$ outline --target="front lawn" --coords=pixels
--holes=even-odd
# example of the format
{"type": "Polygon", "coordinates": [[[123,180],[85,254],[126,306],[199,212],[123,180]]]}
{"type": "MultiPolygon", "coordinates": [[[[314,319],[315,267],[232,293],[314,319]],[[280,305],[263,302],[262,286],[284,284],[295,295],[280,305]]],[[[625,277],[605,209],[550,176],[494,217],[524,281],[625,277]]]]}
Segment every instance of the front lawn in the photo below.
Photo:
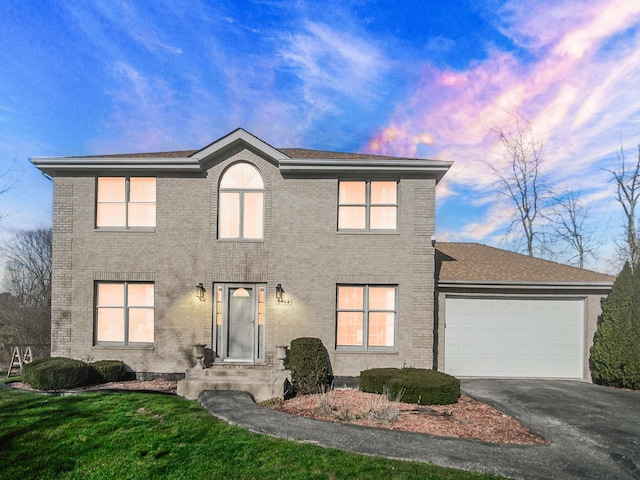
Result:
{"type": "Polygon", "coordinates": [[[150,478],[250,478],[271,479],[352,478],[489,479],[496,477],[437,467],[432,465],[375,458],[257,435],[217,420],[207,413],[199,404],[172,396],[143,393],[100,393],[55,397],[0,388],[0,470],[3,478],[133,478],[137,479],[150,478]]]}

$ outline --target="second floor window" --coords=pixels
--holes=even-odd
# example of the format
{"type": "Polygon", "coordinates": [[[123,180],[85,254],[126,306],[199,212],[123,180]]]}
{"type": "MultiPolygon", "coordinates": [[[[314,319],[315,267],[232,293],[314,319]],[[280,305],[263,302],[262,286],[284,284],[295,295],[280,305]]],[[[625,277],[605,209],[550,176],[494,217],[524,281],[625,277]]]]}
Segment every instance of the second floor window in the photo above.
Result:
{"type": "Polygon", "coordinates": [[[143,227],[156,227],[156,179],[152,177],[99,177],[97,185],[96,227],[130,228],[143,227]]]}
{"type": "Polygon", "coordinates": [[[398,183],[394,181],[339,181],[338,230],[343,231],[357,230],[362,231],[380,231],[397,230],[397,211],[398,207],[397,196],[397,189],[398,183]]]}
{"type": "Polygon", "coordinates": [[[219,194],[218,239],[239,239],[258,240],[263,238],[264,224],[264,183],[258,170],[253,166],[247,163],[238,163],[233,165],[225,171],[220,181],[219,194]]]}

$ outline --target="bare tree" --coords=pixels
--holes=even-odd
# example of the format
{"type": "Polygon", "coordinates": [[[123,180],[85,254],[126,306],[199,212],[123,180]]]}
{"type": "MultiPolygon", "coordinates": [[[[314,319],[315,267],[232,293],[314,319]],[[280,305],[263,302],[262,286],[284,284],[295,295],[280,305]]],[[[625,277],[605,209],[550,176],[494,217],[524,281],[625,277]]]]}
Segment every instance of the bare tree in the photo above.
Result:
{"type": "Polygon", "coordinates": [[[633,165],[629,166],[626,161],[623,147],[621,144],[619,152],[616,152],[618,159],[618,170],[607,170],[612,175],[616,185],[616,199],[623,209],[625,217],[625,238],[623,244],[620,245],[624,258],[629,261],[631,266],[635,269],[640,259],[640,240],[636,224],[636,210],[640,197],[640,145],[638,145],[638,159],[633,165]]]}
{"type": "Polygon", "coordinates": [[[11,341],[23,344],[48,344],[50,340],[51,290],[52,254],[52,231],[50,228],[26,231],[18,233],[8,241],[2,250],[7,260],[4,283],[10,297],[4,300],[3,323],[11,327],[13,332],[11,341]]]}
{"type": "Polygon", "coordinates": [[[512,116],[514,121],[510,128],[494,128],[493,131],[503,147],[502,157],[491,163],[485,162],[497,177],[496,189],[498,193],[507,197],[514,208],[514,216],[506,234],[514,234],[526,243],[525,251],[529,256],[533,256],[536,249],[543,240],[543,225],[545,221],[542,214],[551,196],[550,192],[543,179],[541,171],[544,157],[543,150],[544,144],[542,139],[536,135],[530,122],[523,118],[519,112],[514,112],[512,116]]]}
{"type": "MultiPolygon", "coordinates": [[[[0,172],[0,197],[9,191],[13,187],[15,180],[13,177],[14,166],[12,165],[4,171],[0,172]]],[[[7,216],[10,212],[0,209],[0,218],[7,216]]]]}
{"type": "Polygon", "coordinates": [[[551,230],[550,236],[554,245],[559,245],[561,254],[569,253],[569,262],[575,264],[580,268],[584,268],[585,262],[588,257],[597,260],[597,249],[603,244],[595,235],[595,229],[587,227],[590,214],[591,203],[583,202],[579,192],[570,190],[555,199],[551,207],[552,212],[549,223],[551,230]]]}
{"type": "Polygon", "coordinates": [[[40,229],[20,232],[7,242],[4,251],[7,261],[5,284],[6,289],[24,306],[35,307],[49,307],[51,300],[52,243],[52,229],[40,229]]]}

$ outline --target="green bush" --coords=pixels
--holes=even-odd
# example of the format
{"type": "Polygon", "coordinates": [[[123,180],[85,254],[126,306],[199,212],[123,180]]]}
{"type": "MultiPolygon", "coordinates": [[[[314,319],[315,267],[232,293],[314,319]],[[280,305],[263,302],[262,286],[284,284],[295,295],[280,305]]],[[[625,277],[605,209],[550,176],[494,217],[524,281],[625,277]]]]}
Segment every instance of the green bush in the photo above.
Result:
{"type": "Polygon", "coordinates": [[[293,389],[295,394],[311,394],[328,387],[331,383],[332,379],[332,372],[328,354],[320,339],[307,337],[302,337],[291,341],[289,353],[285,364],[286,368],[290,369],[293,389]]]}
{"type": "Polygon", "coordinates": [[[84,362],[67,358],[59,357],[53,357],[36,360],[27,365],[24,372],[25,382],[29,384],[34,388],[41,390],[57,390],[75,388],[85,385],[88,381],[88,367],[84,362]]]}
{"type": "Polygon", "coordinates": [[[129,375],[123,362],[115,360],[101,360],[89,364],[89,379],[91,383],[102,383],[123,381],[128,379],[129,375]]]}
{"type": "Polygon", "coordinates": [[[593,381],[604,385],[622,388],[640,389],[640,266],[633,271],[627,262],[617,278],[608,297],[604,303],[590,352],[590,363],[593,381]]]}
{"type": "Polygon", "coordinates": [[[364,392],[375,393],[383,393],[384,389],[388,386],[389,380],[393,377],[398,374],[399,370],[398,368],[377,368],[375,369],[366,370],[361,372],[359,380],[359,389],[364,392]]]}
{"type": "Polygon", "coordinates": [[[395,369],[389,368],[362,371],[360,377],[360,390],[372,393],[385,393],[391,398],[398,398],[401,394],[401,400],[406,403],[413,403],[423,405],[444,405],[456,403],[460,396],[460,383],[458,379],[452,376],[433,370],[409,368],[395,369]]]}

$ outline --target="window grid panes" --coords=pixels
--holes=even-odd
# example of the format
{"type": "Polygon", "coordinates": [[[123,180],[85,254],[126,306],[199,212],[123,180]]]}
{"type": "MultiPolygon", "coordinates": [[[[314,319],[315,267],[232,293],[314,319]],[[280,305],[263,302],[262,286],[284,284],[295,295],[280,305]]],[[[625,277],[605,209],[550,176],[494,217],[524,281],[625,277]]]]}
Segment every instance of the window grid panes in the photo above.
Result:
{"type": "Polygon", "coordinates": [[[337,289],[337,311],[336,348],[376,349],[380,348],[387,349],[395,347],[397,307],[397,287],[393,286],[363,285],[339,285],[337,289]]]}
{"type": "Polygon", "coordinates": [[[397,212],[398,208],[397,197],[398,182],[394,181],[339,181],[338,208],[338,230],[382,231],[397,230],[397,212]]]}
{"type": "Polygon", "coordinates": [[[264,183],[258,170],[253,166],[247,163],[237,163],[229,168],[223,175],[220,182],[218,221],[218,239],[235,239],[260,240],[264,238],[264,183]]]}
{"type": "Polygon", "coordinates": [[[96,319],[95,340],[97,344],[118,344],[122,345],[141,344],[152,344],[154,340],[154,283],[124,282],[97,282],[95,291],[96,319]]]}
{"type": "Polygon", "coordinates": [[[152,177],[97,177],[96,227],[101,228],[107,227],[114,228],[135,228],[156,227],[156,179],[152,177]]]}

